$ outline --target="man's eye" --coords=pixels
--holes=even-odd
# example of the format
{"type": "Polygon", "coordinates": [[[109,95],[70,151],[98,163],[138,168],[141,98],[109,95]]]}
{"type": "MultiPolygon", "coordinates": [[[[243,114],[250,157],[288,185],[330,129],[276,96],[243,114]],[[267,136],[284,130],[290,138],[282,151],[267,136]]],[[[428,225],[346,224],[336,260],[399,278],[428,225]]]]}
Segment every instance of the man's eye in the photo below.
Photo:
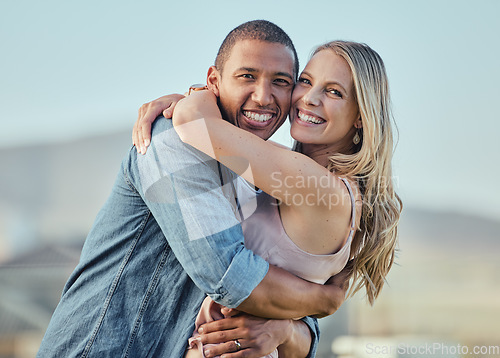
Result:
{"type": "Polygon", "coordinates": [[[275,80],[275,84],[276,83],[282,86],[286,86],[290,85],[290,81],[289,81],[285,79],[283,79],[279,78],[275,80]]]}
{"type": "Polygon", "coordinates": [[[251,74],[244,74],[242,75],[241,76],[241,77],[249,79],[254,79],[254,76],[251,74]]]}

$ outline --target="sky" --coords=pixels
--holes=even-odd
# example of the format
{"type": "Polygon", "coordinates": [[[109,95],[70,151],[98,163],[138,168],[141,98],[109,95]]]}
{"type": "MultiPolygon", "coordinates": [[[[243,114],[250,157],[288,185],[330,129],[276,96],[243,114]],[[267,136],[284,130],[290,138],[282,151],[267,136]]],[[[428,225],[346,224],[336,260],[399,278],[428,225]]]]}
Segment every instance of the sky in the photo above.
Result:
{"type": "MultiPolygon", "coordinates": [[[[496,182],[500,175],[497,139],[500,127],[500,116],[494,108],[500,96],[500,56],[499,25],[500,1],[490,0],[464,1],[460,0],[386,1],[270,1],[149,1],[70,1],[0,0],[0,147],[15,149],[22,145],[72,140],[79,137],[132,129],[140,105],[164,94],[186,91],[190,84],[204,82],[208,67],[213,63],[218,47],[227,33],[242,22],[255,19],[267,19],[281,26],[293,39],[303,68],[315,46],[334,39],[352,40],[366,43],[378,52],[385,61],[390,83],[394,115],[400,133],[394,159],[394,173],[398,191],[408,207],[466,213],[500,220],[500,192],[496,182]]],[[[274,138],[285,144],[291,144],[286,127],[274,138]]]]}

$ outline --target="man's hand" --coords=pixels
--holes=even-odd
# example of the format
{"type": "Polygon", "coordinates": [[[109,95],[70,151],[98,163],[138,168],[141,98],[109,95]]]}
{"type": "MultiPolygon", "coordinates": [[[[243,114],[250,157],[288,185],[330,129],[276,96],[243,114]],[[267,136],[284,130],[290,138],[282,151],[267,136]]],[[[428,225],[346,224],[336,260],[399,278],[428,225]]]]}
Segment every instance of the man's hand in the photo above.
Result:
{"type": "Polygon", "coordinates": [[[226,318],[204,324],[197,330],[201,334],[200,338],[203,344],[210,344],[221,343],[217,345],[209,347],[204,353],[207,358],[223,355],[222,358],[251,357],[258,358],[270,353],[275,350],[278,346],[286,341],[291,334],[295,322],[292,320],[269,320],[231,310],[231,314],[236,316],[226,318]],[[242,347],[239,351],[236,342],[236,339],[242,347]]]}
{"type": "Polygon", "coordinates": [[[333,276],[324,284],[333,285],[334,285],[341,288],[344,292],[344,293],[348,291],[349,285],[349,281],[353,273],[354,265],[354,261],[353,259],[349,261],[348,261],[346,265],[343,270],[334,276],[333,276]]]}
{"type": "Polygon", "coordinates": [[[353,271],[354,264],[354,260],[350,260],[346,265],[343,270],[334,276],[331,277],[324,285],[325,290],[330,293],[326,294],[330,299],[330,309],[328,314],[320,315],[313,316],[317,318],[322,318],[332,314],[336,312],[340,307],[345,300],[346,293],[349,288],[349,281],[352,275],[353,271]]]}
{"type": "Polygon", "coordinates": [[[148,147],[151,141],[151,126],[155,119],[161,114],[166,118],[172,118],[173,110],[177,102],[185,97],[180,94],[172,94],[170,95],[163,96],[151,102],[142,105],[139,110],[138,114],[138,118],[134,126],[132,137],[133,143],[136,147],[137,151],[142,154],[145,154],[148,147]]]}

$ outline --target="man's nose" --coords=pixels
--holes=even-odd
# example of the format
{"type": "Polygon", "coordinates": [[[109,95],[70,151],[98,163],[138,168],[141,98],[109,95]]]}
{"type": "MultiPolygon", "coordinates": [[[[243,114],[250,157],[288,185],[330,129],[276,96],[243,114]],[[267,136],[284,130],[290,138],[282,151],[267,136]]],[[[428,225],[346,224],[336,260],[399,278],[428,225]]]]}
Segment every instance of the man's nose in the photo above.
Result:
{"type": "Polygon", "coordinates": [[[272,103],[273,102],[272,85],[271,83],[268,83],[264,81],[260,81],[262,82],[257,83],[252,96],[253,101],[263,107],[268,105],[272,103]]]}

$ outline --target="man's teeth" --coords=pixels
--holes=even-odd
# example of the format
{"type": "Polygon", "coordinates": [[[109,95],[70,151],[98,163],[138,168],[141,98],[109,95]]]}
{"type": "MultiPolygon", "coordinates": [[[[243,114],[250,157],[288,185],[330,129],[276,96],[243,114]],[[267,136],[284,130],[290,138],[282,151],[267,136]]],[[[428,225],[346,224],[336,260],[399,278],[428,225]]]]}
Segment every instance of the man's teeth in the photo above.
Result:
{"type": "Polygon", "coordinates": [[[254,112],[244,111],[243,113],[246,117],[258,122],[265,122],[271,119],[273,115],[271,114],[259,114],[254,112]]]}
{"type": "Polygon", "coordinates": [[[310,123],[319,124],[323,123],[325,121],[305,114],[301,112],[298,112],[298,116],[302,121],[310,123]]]}

